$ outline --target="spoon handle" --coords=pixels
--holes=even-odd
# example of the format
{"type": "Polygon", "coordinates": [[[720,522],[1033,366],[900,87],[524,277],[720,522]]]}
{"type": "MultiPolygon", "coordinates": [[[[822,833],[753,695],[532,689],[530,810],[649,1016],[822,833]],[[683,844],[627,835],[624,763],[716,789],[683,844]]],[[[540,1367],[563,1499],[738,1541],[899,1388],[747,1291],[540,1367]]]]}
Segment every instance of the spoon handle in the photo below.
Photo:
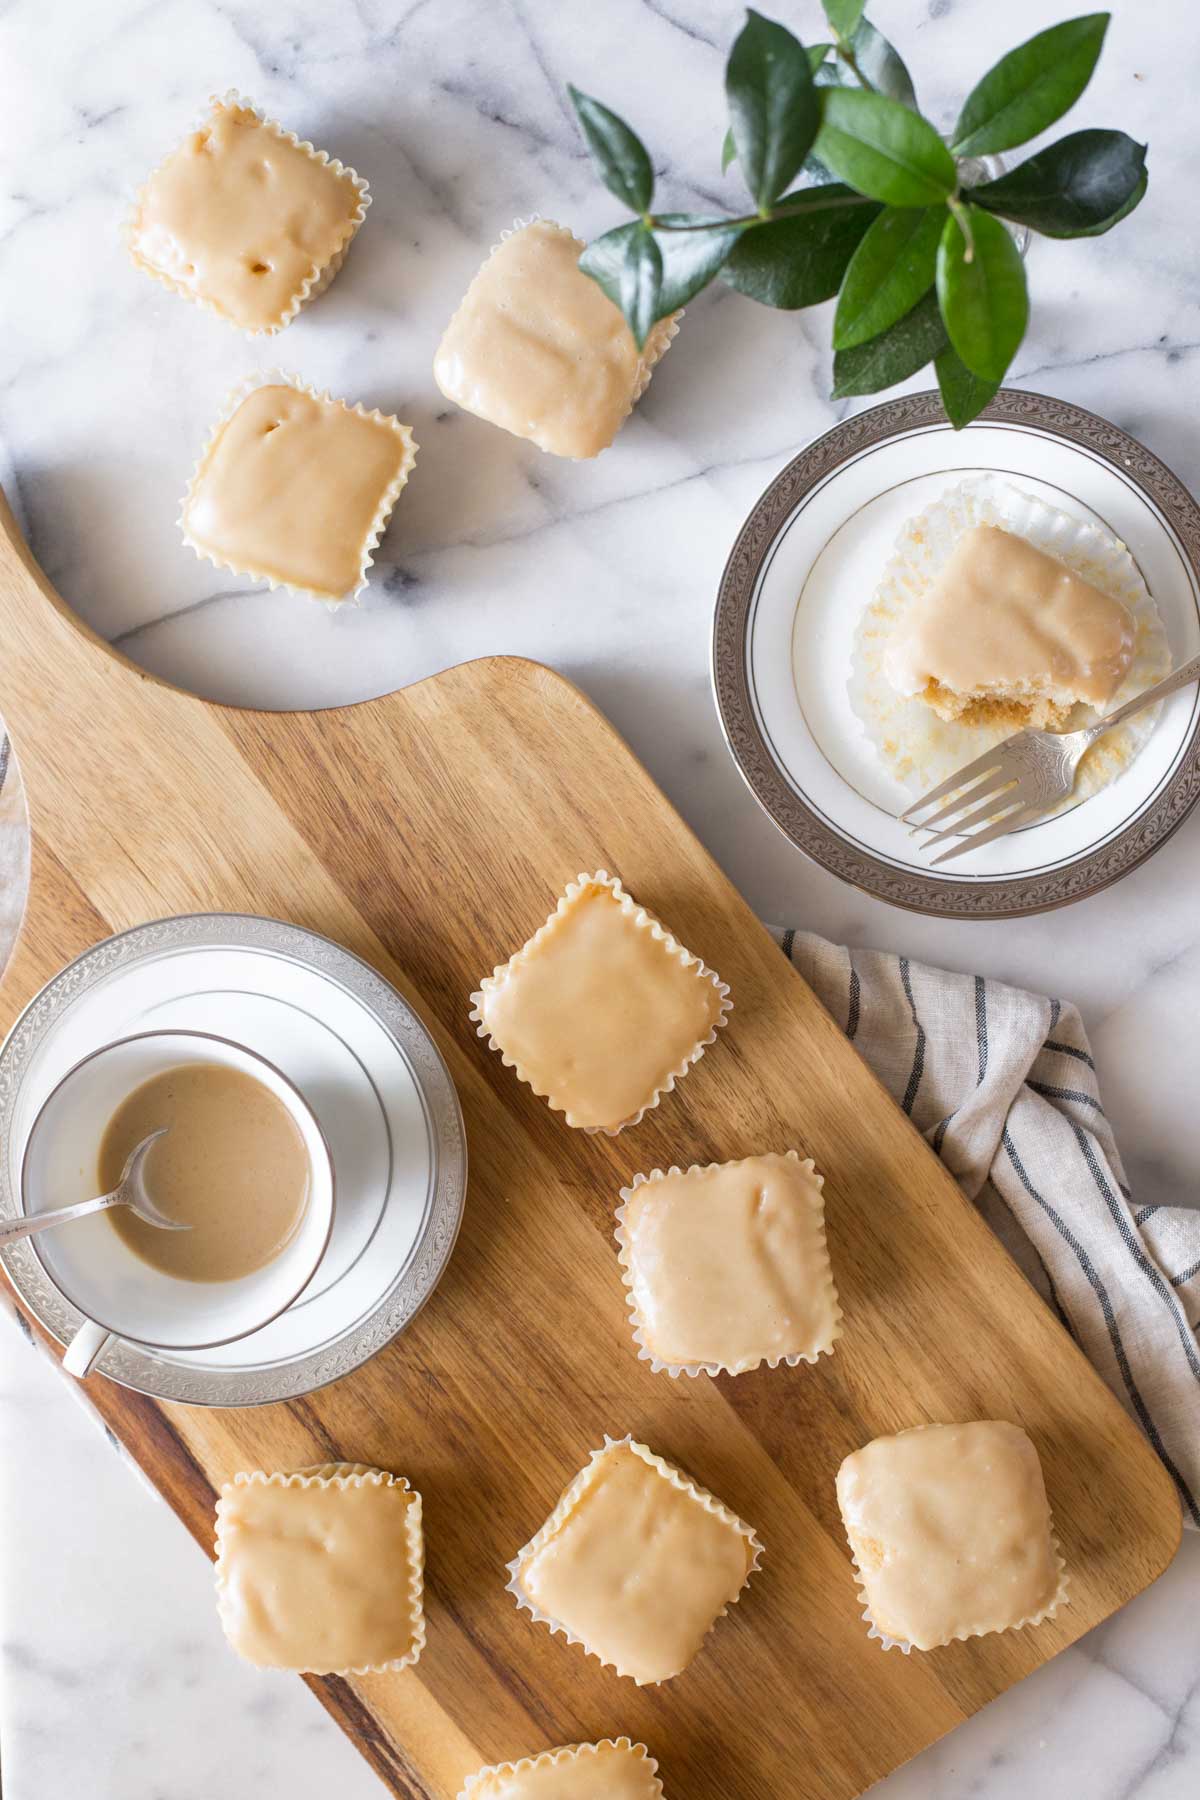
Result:
{"type": "Polygon", "coordinates": [[[57,1209],[0,1221],[0,1247],[47,1229],[111,1207],[122,1202],[118,1191],[57,1209]]]}

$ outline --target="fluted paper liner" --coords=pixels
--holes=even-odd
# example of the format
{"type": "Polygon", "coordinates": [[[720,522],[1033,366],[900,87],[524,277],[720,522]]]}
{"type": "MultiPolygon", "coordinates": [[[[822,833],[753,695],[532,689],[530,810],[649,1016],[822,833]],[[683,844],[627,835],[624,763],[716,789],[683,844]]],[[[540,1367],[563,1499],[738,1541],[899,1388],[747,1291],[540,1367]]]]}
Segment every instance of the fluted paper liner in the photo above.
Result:
{"type": "Polygon", "coordinates": [[[274,322],[259,328],[243,327],[210,298],[198,294],[143,258],[134,243],[134,234],[145,195],[161,171],[182,146],[183,138],[164,156],[137,191],[121,232],[126,250],[137,267],[174,293],[212,313],[250,338],[278,335],[295,317],[303,307],[323,293],[341,267],[371,202],[368,183],[354,170],[265,115],[253,102],[232,89],[223,94],[210,96],[208,110],[194,120],[187,134],[204,128],[217,108],[250,111],[265,129],[318,164],[327,166],[334,175],[348,179],[358,192],[358,203],[324,262],[314,265],[274,322]]]}
{"type": "MultiPolygon", "coordinates": [[[[593,461],[611,447],[623,425],[646,390],[656,367],[666,353],[677,334],[684,312],[683,308],[656,322],[647,336],[639,355],[639,362],[628,404],[614,430],[613,439],[592,457],[576,458],[559,456],[559,460],[593,461]]],[[[502,230],[468,287],[472,284],[501,246],[514,236],[536,223],[545,224],[574,243],[580,255],[588,246],[569,229],[536,212],[528,217],[515,219],[511,227],[502,230]]],[[[555,457],[559,454],[534,444],[542,454],[555,457]]],[[[446,325],[447,330],[459,311],[457,307],[446,325]]],[[[523,438],[525,442],[534,443],[533,438],[523,438]]]]}
{"type": "MultiPolygon", "coordinates": [[[[1134,657],[1124,680],[1105,705],[1110,713],[1166,675],[1171,668],[1171,654],[1158,610],[1126,545],[1096,524],[1060,510],[995,474],[962,480],[902,527],[879,586],[856,627],[848,691],[850,704],[882,764],[912,797],[925,793],[1019,728],[1010,723],[969,723],[943,720],[918,696],[903,696],[890,685],[884,667],[886,650],[902,630],[909,605],[930,588],[957,543],[974,525],[989,524],[1008,529],[1123,604],[1134,618],[1134,657]]],[[[1128,767],[1152,734],[1161,709],[1152,706],[1099,739],[1082,758],[1072,794],[1047,813],[1047,817],[1095,794],[1128,767]]],[[[1095,722],[1097,711],[1080,703],[1071,711],[1070,729],[1095,722]]]]}
{"type": "Polygon", "coordinates": [[[418,447],[410,428],[393,416],[357,403],[353,405],[278,368],[246,376],[229,392],[192,471],[177,520],[185,544],[214,567],[256,581],[265,582],[271,590],[282,589],[304,599],[315,600],[331,608],[353,603],[367,586],[374,553],[414,465],[418,447]],[[252,393],[266,386],[286,386],[319,402],[335,405],[362,418],[390,426],[405,448],[400,468],[383,493],[363,542],[358,583],[344,596],[333,596],[288,582],[264,570],[230,562],[198,544],[187,531],[186,516],[200,478],[221,435],[242,404],[252,393]]]}
{"type": "Polygon", "coordinates": [[[640,1755],[651,1783],[651,1794],[658,1800],[664,1800],[662,1784],[657,1775],[658,1765],[644,1744],[623,1736],[616,1740],[609,1738],[594,1742],[564,1746],[504,1763],[489,1765],[468,1777],[458,1796],[458,1800],[486,1799],[479,1791],[487,1780],[497,1776],[510,1778],[546,1768],[559,1767],[596,1757],[604,1750],[615,1749],[640,1755]]]}
{"type": "Polygon", "coordinates": [[[424,1546],[421,1497],[404,1478],[362,1463],[332,1462],[287,1473],[239,1472],[223,1486],[216,1505],[216,1562],[217,1608],[224,1632],[232,1644],[227,1613],[222,1521],[225,1492],[232,1488],[258,1484],[271,1486],[305,1488],[398,1487],[413,1497],[406,1509],[407,1568],[412,1647],[404,1656],[378,1664],[365,1664],[335,1670],[319,1669],[287,1670],[288,1673],[347,1676],[399,1670],[416,1664],[425,1646],[426,1630],[423,1603],[424,1546]]]}
{"type": "MultiPolygon", "coordinates": [[[[637,1125],[688,1072],[715,1041],[717,1031],[723,1027],[732,1008],[728,985],[686,948],[652,914],[625,891],[619,879],[602,870],[592,874],[582,873],[570,882],[546,921],[518,951],[481,981],[480,988],[471,994],[470,1020],[476,1024],[476,1036],[487,1039],[487,1044],[531,1091],[563,1116],[567,1125],[594,1135],[616,1136],[626,1128],[637,1125]],[[620,903],[623,913],[637,928],[649,930],[684,967],[694,968],[697,978],[710,981],[720,995],[721,1009],[708,1035],[699,1040],[635,1114],[610,1127],[581,1124],[567,1109],[555,1106],[549,1095],[538,1087],[528,1071],[507,1053],[489,1031],[481,1010],[486,991],[506,981],[513,970],[520,966],[580,894],[593,885],[607,887],[620,903]]],[[[586,1021],[581,1021],[581,1030],[586,1029],[586,1021]]]]}
{"type": "MultiPolygon", "coordinates": [[[[1047,1605],[1004,1627],[970,1627],[954,1633],[947,1643],[967,1640],[974,1637],[998,1634],[1037,1625],[1056,1616],[1059,1607],[1067,1602],[1070,1582],[1059,1540],[1053,1528],[1053,1518],[1051,1514],[1050,1527],[1050,1540],[1058,1572],[1058,1581],[1055,1591],[1047,1605]]],[[[862,1617],[868,1628],[868,1637],[877,1640],[883,1650],[897,1649],[906,1657],[916,1648],[910,1641],[894,1638],[878,1626],[870,1610],[865,1575],[859,1562],[856,1548],[843,1515],[842,1521],[854,1569],[856,1588],[862,1617]]],[[[925,1425],[908,1429],[929,1429],[937,1427],[925,1425]]],[[[944,1643],[930,1648],[945,1648],[944,1643]]],[[[927,1650],[917,1654],[929,1654],[927,1650]]]]}
{"type": "Polygon", "coordinates": [[[752,1549],[751,1559],[740,1590],[715,1615],[704,1640],[738,1600],[761,1561],[764,1549],[754,1530],[714,1496],[629,1434],[615,1440],[606,1434],[603,1446],[592,1452],[585,1467],[574,1477],[537,1533],[506,1566],[510,1579],[506,1586],[521,1609],[529,1613],[534,1622],[546,1625],[553,1634],[562,1634],[569,1644],[579,1646],[590,1656],[640,1687],[662,1685],[662,1681],[641,1681],[602,1655],[560,1621],[543,1612],[525,1592],[520,1580],[523,1565],[558,1530],[593,1479],[597,1464],[614,1449],[627,1445],[663,1478],[725,1523],[736,1529],[752,1549]]]}
{"type": "Polygon", "coordinates": [[[706,1165],[690,1164],[686,1170],[672,1164],[668,1170],[656,1168],[648,1174],[637,1173],[630,1186],[620,1189],[620,1203],[615,1213],[615,1235],[628,1309],[639,1358],[648,1362],[653,1373],[665,1372],[672,1377],[746,1373],[765,1364],[772,1369],[781,1365],[793,1368],[802,1362],[816,1363],[822,1355],[830,1354],[836,1341],[843,1335],[843,1315],[835,1286],[824,1226],[823,1179],[810,1158],[802,1161],[795,1150],[783,1152],[760,1153],[756,1160],[793,1161],[812,1177],[819,1187],[812,1199],[821,1221],[822,1267],[818,1275],[833,1303],[834,1321],[827,1341],[810,1354],[800,1352],[777,1356],[761,1356],[757,1361],[734,1368],[722,1362],[696,1362],[674,1363],[661,1360],[650,1347],[645,1336],[645,1323],[638,1309],[633,1282],[633,1248],[625,1225],[627,1205],[639,1187],[664,1180],[668,1176],[689,1176],[728,1166],[717,1162],[706,1165]]]}

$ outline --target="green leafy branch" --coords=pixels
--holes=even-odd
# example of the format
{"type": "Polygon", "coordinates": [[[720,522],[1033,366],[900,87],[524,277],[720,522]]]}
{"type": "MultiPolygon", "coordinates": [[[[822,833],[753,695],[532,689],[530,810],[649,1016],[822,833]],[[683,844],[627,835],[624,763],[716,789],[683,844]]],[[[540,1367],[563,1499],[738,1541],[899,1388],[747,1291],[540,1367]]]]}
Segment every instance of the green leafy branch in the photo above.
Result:
{"type": "Polygon", "coordinates": [[[833,397],[877,393],[933,362],[948,418],[957,430],[975,418],[999,388],[1026,331],[1029,307],[1023,258],[1005,222],[1053,238],[1098,236],[1129,216],[1147,191],[1146,148],[1119,130],[1085,129],[1062,138],[990,180],[979,161],[1016,148],[1046,130],[1074,104],[1092,78],[1110,15],[1090,14],[1044,30],[1001,59],[968,94],[947,142],[919,111],[911,75],[896,50],[864,17],[865,0],[822,0],[831,39],[806,47],[788,29],[750,9],[724,73],[729,122],[721,157],[723,172],[736,161],[754,209],[726,215],[656,212],[653,162],[637,134],[609,108],[572,87],[569,92],[595,164],[607,188],[636,216],[589,244],[579,263],[621,309],[640,347],[657,321],[677,311],[715,279],[768,306],[796,310],[835,297],[833,397]]]}

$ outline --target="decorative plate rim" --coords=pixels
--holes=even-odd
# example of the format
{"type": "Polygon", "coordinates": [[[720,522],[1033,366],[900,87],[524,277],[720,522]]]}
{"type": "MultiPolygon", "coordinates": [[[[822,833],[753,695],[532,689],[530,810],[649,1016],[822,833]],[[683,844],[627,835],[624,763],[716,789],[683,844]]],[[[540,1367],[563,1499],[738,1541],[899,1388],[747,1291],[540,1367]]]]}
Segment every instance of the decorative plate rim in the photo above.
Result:
{"type": "MultiPolygon", "coordinates": [[[[149,1397],[197,1405],[242,1407],[269,1404],[307,1394],[346,1375],[379,1351],[412,1320],[437,1286],[453,1251],[465,1207],[467,1151],[464,1123],[453,1079],[425,1024],[389,981],[360,957],[320,933],[282,921],[239,913],[195,913],[151,921],[99,941],[66,965],[26,1004],[0,1049],[0,1143],[10,1141],[16,1103],[31,1060],[78,996],[119,968],[166,950],[206,946],[256,950],[287,957],[338,981],[378,1019],[411,1066],[429,1122],[436,1165],[433,1188],[420,1235],[401,1274],[356,1328],[306,1353],[265,1368],[217,1369],[188,1366],[115,1338],[98,1359],[94,1371],[149,1397]]],[[[68,1342],[85,1318],[53,1285],[25,1239],[0,1252],[0,1260],[21,1302],[60,1344],[68,1342]]],[[[0,1160],[0,1217],[15,1217],[20,1207],[6,1156],[0,1160]]]]}
{"type": "MultiPolygon", "coordinates": [[[[711,670],[714,700],[727,747],[746,784],[773,823],[806,856],[841,879],[899,908],[954,919],[1013,918],[1057,909],[1101,891],[1146,861],[1178,828],[1200,800],[1200,716],[1167,783],[1156,799],[1112,840],[1050,872],[978,882],[949,880],[897,867],[843,840],[787,783],[762,736],[750,698],[746,648],[748,621],[761,566],[802,497],[857,452],[923,427],[949,428],[936,389],[888,400],[833,426],[793,457],[756,502],[734,540],[718,588],[713,624],[711,670]]],[[[1118,426],[1073,403],[1031,391],[1002,389],[980,415],[978,424],[1026,425],[1088,450],[1140,490],[1169,523],[1200,588],[1200,505],[1163,461],[1118,426]]]]}

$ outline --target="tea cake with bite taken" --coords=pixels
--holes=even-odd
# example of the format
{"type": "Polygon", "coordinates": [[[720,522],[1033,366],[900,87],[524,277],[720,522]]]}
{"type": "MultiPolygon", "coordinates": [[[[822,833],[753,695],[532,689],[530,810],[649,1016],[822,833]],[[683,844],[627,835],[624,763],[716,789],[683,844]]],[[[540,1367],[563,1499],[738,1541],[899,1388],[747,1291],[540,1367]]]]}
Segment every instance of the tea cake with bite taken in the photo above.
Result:
{"type": "MultiPolygon", "coordinates": [[[[846,697],[878,768],[862,771],[877,804],[900,813],[902,793],[915,798],[946,782],[985,752],[1025,728],[1075,729],[1113,712],[1167,674],[1172,658],[1162,618],[1128,546],[1095,517],[1064,509],[994,473],[979,473],[948,487],[902,524],[881,580],[855,624],[846,697]]],[[[1073,794],[1055,812],[1096,794],[1129,767],[1154,732],[1156,711],[1149,708],[1108,731],[1087,749],[1077,769],[1073,794]]]]}
{"type": "Polygon", "coordinates": [[[887,676],[898,693],[920,697],[946,720],[1022,723],[1049,730],[1065,729],[1073,708],[1081,702],[1101,713],[1129,670],[1134,650],[1134,622],[1124,605],[1018,535],[995,525],[980,523],[964,534],[932,588],[914,601],[885,660],[887,676]]]}

